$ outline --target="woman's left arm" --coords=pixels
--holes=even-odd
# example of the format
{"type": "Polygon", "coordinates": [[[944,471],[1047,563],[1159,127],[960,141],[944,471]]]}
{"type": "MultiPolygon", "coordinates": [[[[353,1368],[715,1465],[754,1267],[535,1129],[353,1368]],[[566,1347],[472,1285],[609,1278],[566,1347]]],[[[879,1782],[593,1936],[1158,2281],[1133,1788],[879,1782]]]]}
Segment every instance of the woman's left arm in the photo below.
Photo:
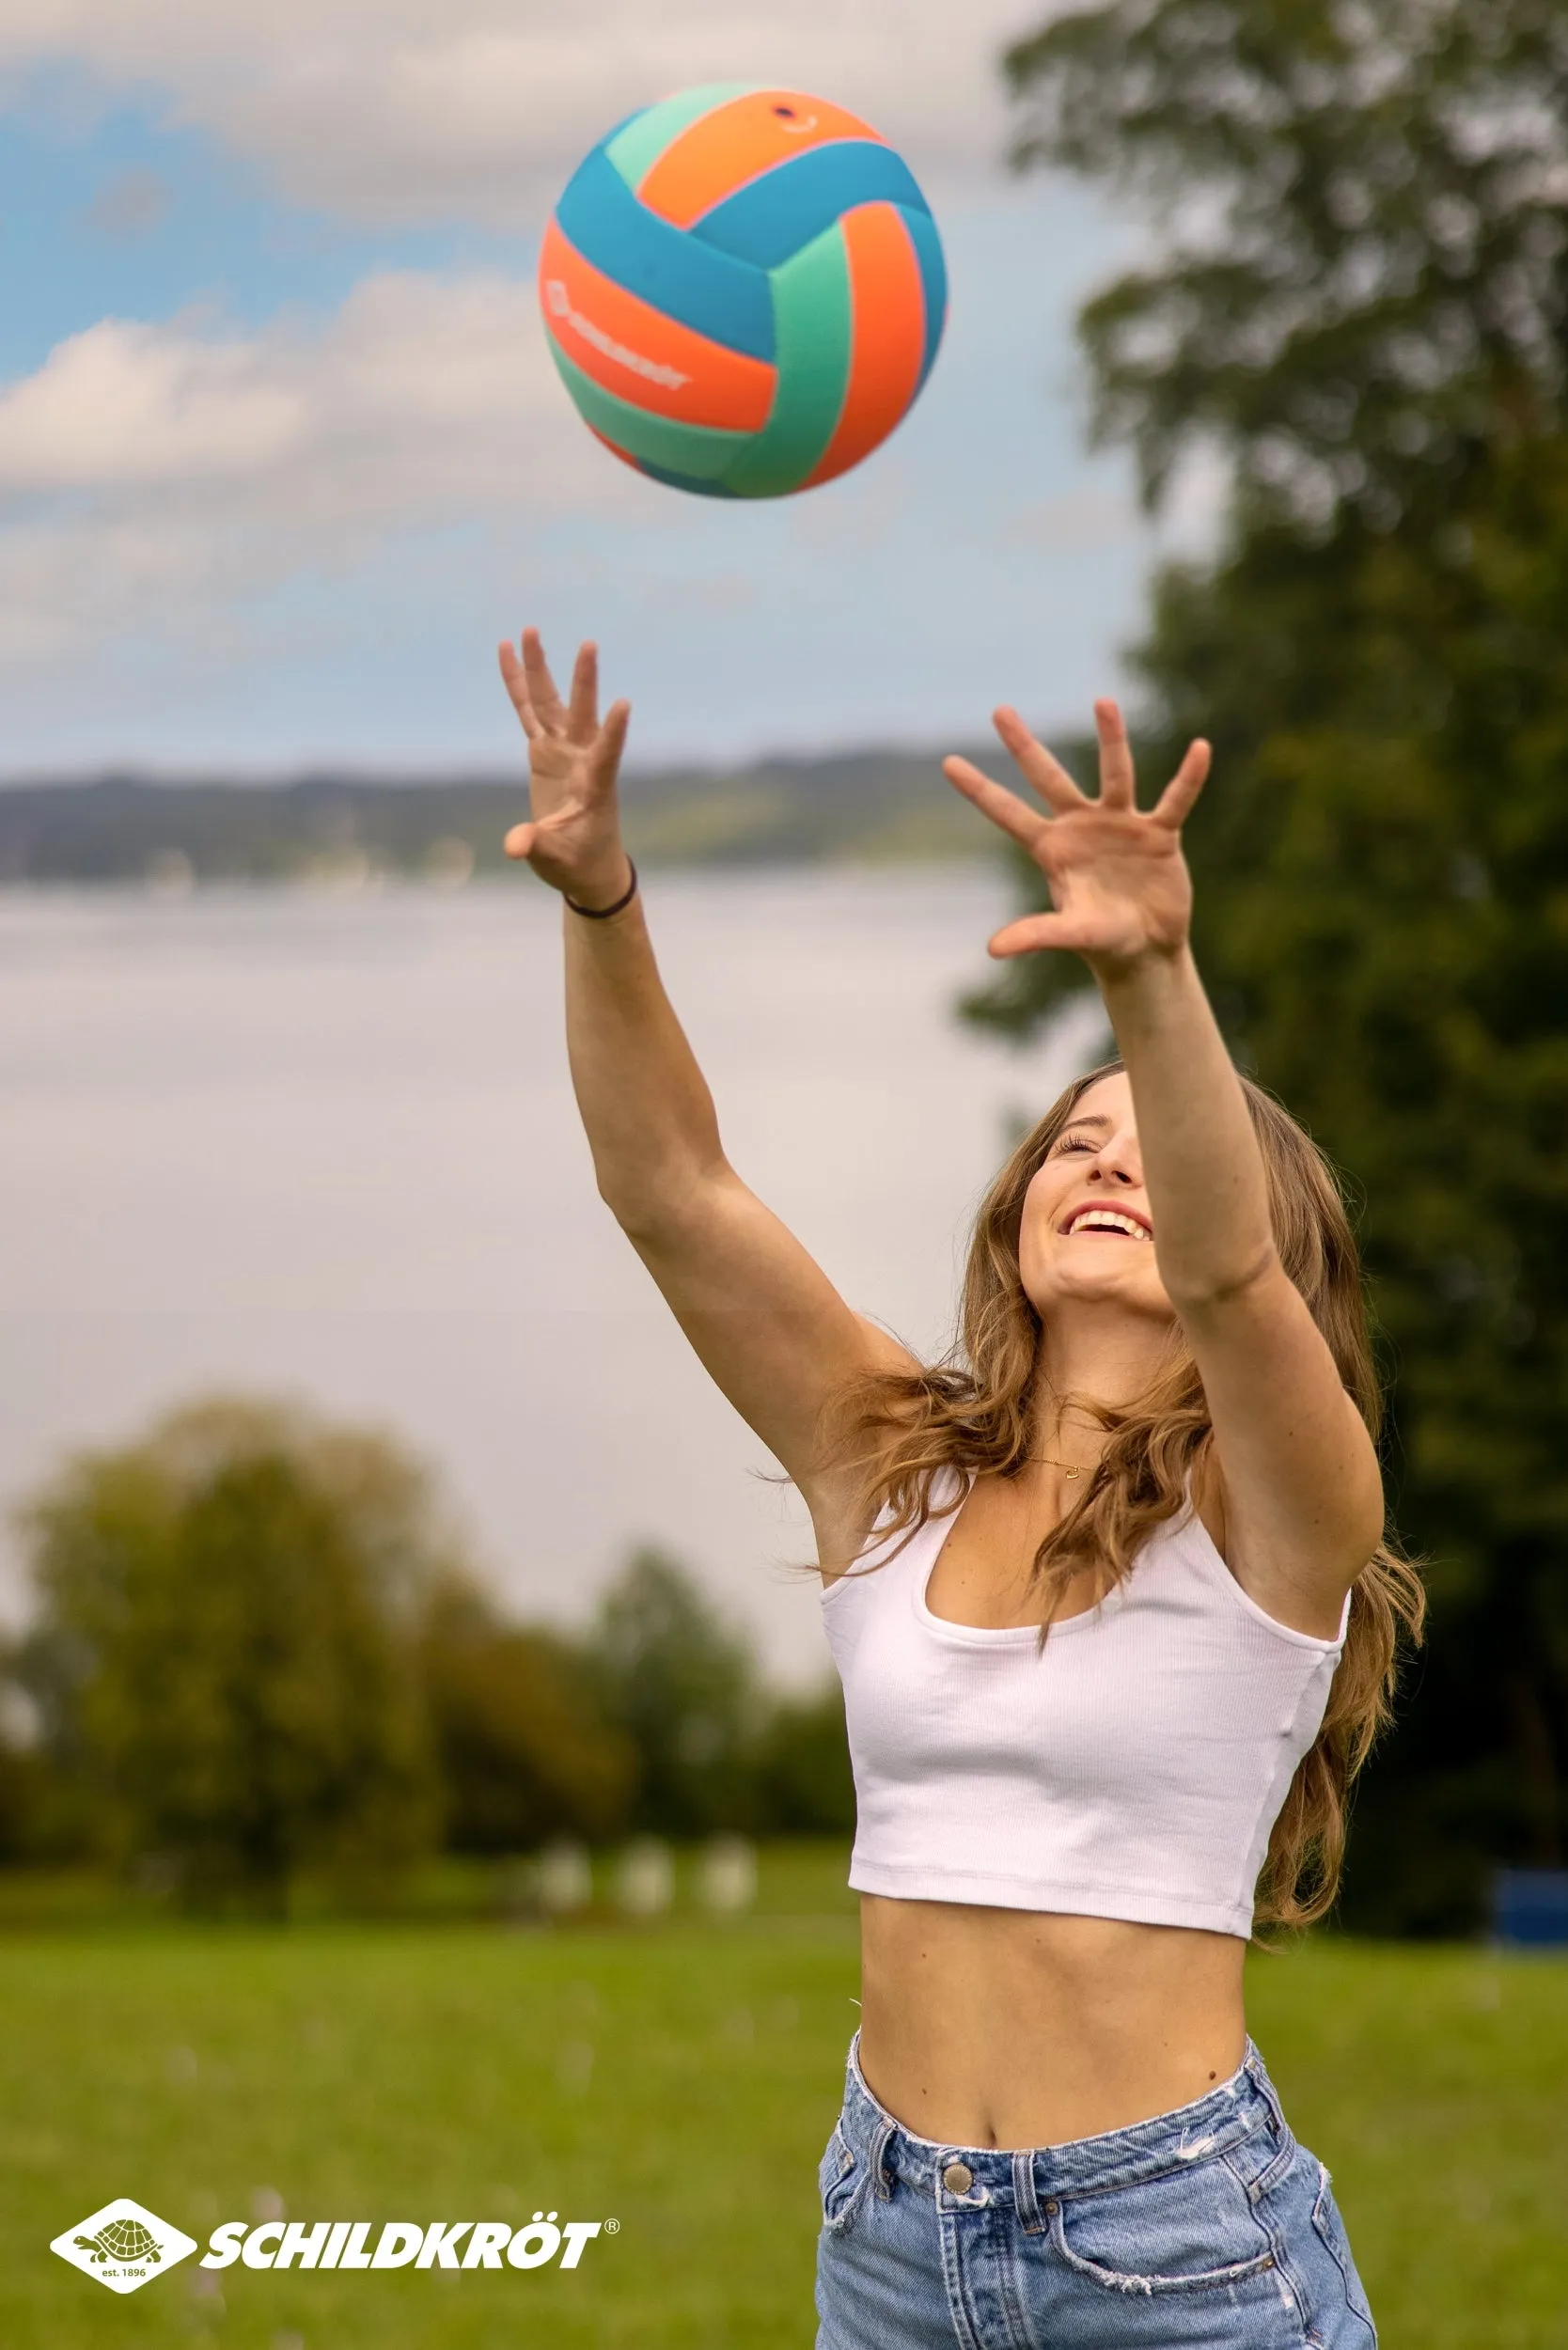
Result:
{"type": "Polygon", "coordinates": [[[1042,815],[961,759],[944,765],[952,783],[1028,850],[1048,879],[1055,911],[1012,921],[989,942],[995,957],[1066,947],[1083,954],[1102,993],[1130,1079],[1160,1276],[1198,1361],[1214,1428],[1224,1553],[1241,1586],[1278,1621],[1323,1637],[1337,1634],[1345,1592],[1383,1536],[1384,1503],[1375,1448],[1305,1302],[1283,1269],[1271,1230],[1263,1164],[1240,1084],[1202,987],[1189,946],[1191,883],[1181,849],[1181,827],[1208,773],[1208,744],[1196,742],[1152,811],[1138,811],[1125,729],[1115,703],[1095,704],[1101,756],[1101,796],[1090,800],[1010,709],[996,713],[996,731],[1050,811],[1042,815]]]}

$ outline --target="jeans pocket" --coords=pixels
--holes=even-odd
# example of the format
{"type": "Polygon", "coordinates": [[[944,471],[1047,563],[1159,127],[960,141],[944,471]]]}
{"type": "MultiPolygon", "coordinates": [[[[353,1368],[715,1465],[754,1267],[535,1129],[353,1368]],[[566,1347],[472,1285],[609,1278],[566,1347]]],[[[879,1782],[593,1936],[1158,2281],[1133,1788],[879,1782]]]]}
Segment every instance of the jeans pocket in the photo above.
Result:
{"type": "Polygon", "coordinates": [[[1375,2342],[1375,2328],[1371,2309],[1353,2257],[1343,2222],[1332,2195],[1330,2173],[1319,2161],[1319,2183],[1311,2212],[1312,2227],[1328,2251],[1342,2280],[1349,2311],[1366,2326],[1369,2342],[1375,2342]]]}
{"type": "Polygon", "coordinates": [[[840,2120],[836,2125],[819,2165],[818,2183],[823,2230],[830,2233],[841,2233],[849,2228],[869,2175],[864,2158],[856,2153],[844,2133],[840,2120]]]}
{"type": "Polygon", "coordinates": [[[1110,2291],[1143,2295],[1200,2292],[1233,2287],[1274,2267],[1271,2241],[1243,2188],[1223,2161],[1208,2161],[1194,2169],[1102,2194],[1062,2200],[1045,2206],[1056,2250],[1073,2271],[1110,2291]]]}

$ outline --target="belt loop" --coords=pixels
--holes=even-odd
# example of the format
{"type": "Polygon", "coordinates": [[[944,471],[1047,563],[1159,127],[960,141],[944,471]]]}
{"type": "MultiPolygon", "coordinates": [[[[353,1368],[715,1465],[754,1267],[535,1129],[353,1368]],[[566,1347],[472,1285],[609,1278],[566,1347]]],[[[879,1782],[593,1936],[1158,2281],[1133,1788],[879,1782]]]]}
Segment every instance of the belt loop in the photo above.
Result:
{"type": "Polygon", "coordinates": [[[1290,2135],[1278,2096],[1257,2048],[1249,2042],[1245,2064],[1253,2083],[1268,2107],[1277,2134],[1282,2143],[1289,2141],[1290,2135]]]}
{"type": "Polygon", "coordinates": [[[1043,2226],[1036,2193],[1034,2172],[1034,2154],[1031,2149],[1016,2149],[1011,2157],[1015,2207],[1025,2234],[1041,2232],[1043,2226]]]}
{"type": "Polygon", "coordinates": [[[880,2123],[870,2141],[869,2159],[877,2196],[883,2200],[891,2200],[893,2188],[891,2178],[885,2173],[884,2159],[890,2140],[899,2125],[890,2116],[880,2123]]]}

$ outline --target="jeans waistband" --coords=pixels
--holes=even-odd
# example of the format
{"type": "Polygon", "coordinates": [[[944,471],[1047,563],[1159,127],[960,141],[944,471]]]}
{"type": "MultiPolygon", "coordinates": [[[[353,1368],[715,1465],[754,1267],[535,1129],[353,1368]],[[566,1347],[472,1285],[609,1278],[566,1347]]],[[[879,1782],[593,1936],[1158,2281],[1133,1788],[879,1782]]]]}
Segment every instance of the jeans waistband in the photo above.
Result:
{"type": "Polygon", "coordinates": [[[1032,2204],[1036,2199],[1129,2186],[1224,2154],[1270,2123],[1284,2143],[1290,2138],[1277,2093],[1251,2039],[1237,2072],[1199,2100],[1118,2131],[1034,2149],[980,2148],[929,2139],[908,2130],[877,2102],[859,2069],[859,2030],[849,2044],[841,2130],[882,2184],[894,2177],[929,2188],[950,2162],[963,2161],[974,2183],[954,2203],[992,2201],[1000,2193],[1032,2204]]]}

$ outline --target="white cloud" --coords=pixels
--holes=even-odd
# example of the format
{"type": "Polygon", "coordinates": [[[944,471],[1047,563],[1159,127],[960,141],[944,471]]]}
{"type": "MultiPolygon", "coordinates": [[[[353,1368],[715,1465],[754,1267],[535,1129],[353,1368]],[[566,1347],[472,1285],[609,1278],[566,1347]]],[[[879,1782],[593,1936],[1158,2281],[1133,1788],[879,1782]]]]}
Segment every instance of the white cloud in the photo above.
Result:
{"type": "Polygon", "coordinates": [[[407,531],[543,519],[616,496],[619,473],[574,418],[541,345],[532,286],[492,274],[447,282],[415,272],[366,279],[324,328],[287,316],[244,337],[180,319],[162,326],[107,320],[59,345],[37,372],[0,390],[0,661],[29,662],[64,654],[106,628],[225,630],[242,625],[246,601],[278,582],[309,572],[342,573],[407,531]]]}
{"type": "Polygon", "coordinates": [[[212,346],[163,328],[106,320],[57,346],[40,370],[0,391],[0,493],[24,494],[76,489],[114,490],[174,481],[254,475],[289,457],[308,427],[298,386],[279,380],[279,371],[255,343],[212,346]]]}
{"type": "Polygon", "coordinates": [[[803,86],[856,109],[903,149],[918,175],[995,169],[1006,128],[996,60],[1003,42],[1047,12],[1043,0],[271,0],[265,8],[161,0],[5,0],[0,21],[0,70],[70,61],[113,90],[149,86],[164,92],[173,119],[200,127],[267,169],[287,197],[368,220],[405,221],[454,216],[511,227],[536,215],[541,196],[619,116],[682,85],[734,79],[803,86]]]}

